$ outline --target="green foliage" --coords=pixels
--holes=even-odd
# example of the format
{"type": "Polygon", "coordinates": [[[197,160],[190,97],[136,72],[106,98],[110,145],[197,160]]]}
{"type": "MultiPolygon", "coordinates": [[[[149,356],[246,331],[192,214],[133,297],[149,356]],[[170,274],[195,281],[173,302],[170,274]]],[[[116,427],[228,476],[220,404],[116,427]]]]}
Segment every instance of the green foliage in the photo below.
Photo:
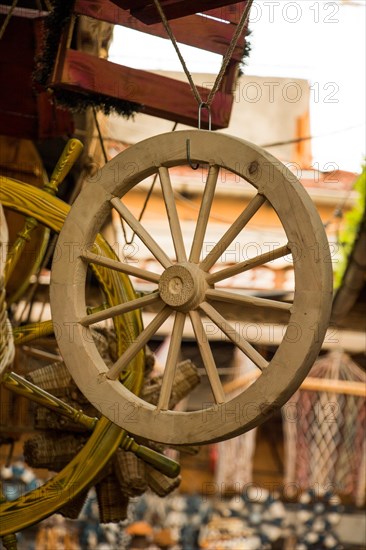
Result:
{"type": "Polygon", "coordinates": [[[352,210],[346,213],[344,219],[344,226],[338,237],[340,248],[340,258],[334,273],[334,286],[336,290],[341,284],[345,275],[350,256],[361,229],[362,224],[365,223],[366,195],[366,163],[363,167],[362,172],[356,181],[353,189],[358,192],[358,197],[355,205],[352,210]]]}

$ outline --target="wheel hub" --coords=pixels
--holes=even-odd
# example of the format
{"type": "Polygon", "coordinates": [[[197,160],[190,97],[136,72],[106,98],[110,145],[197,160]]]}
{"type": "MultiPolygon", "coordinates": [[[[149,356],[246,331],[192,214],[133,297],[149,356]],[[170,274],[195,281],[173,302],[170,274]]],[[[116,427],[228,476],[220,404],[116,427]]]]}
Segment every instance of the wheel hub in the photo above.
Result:
{"type": "Polygon", "coordinates": [[[208,287],[204,272],[194,263],[185,262],[171,266],[165,270],[160,279],[159,284],[159,288],[160,296],[165,303],[174,309],[185,312],[187,312],[198,307],[205,297],[205,293],[208,287]]]}

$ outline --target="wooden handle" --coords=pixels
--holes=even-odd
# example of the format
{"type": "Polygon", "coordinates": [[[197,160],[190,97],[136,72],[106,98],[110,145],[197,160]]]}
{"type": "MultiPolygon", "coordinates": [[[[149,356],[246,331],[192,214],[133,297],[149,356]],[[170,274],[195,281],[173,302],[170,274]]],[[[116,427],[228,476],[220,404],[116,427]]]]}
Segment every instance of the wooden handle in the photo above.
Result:
{"type": "Polygon", "coordinates": [[[77,139],[73,138],[68,141],[54,169],[49,183],[44,186],[44,190],[54,195],[57,193],[58,187],[62,182],[69,172],[81,153],[83,149],[83,144],[77,139]]]}
{"type": "Polygon", "coordinates": [[[167,476],[167,477],[174,478],[179,475],[180,471],[180,464],[177,462],[149,448],[142,445],[139,445],[135,452],[136,455],[143,460],[151,465],[156,469],[167,476]]]}

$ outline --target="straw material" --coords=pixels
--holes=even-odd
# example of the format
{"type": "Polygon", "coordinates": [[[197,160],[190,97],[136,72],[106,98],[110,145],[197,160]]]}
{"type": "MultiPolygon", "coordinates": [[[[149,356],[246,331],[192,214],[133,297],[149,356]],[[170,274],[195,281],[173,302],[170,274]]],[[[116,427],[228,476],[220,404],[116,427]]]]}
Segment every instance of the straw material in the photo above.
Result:
{"type": "Polygon", "coordinates": [[[12,328],[8,319],[5,297],[5,291],[4,274],[6,263],[6,259],[8,239],[8,229],[3,209],[0,204],[0,379],[3,372],[12,362],[14,358],[14,345],[12,332],[12,328]]]}
{"type": "MultiPolygon", "coordinates": [[[[338,493],[351,495],[355,503],[360,506],[365,502],[365,484],[366,415],[365,398],[357,396],[319,391],[298,390],[283,409],[286,463],[285,477],[286,483],[306,489],[318,486],[324,490],[330,488],[338,493]]],[[[366,384],[366,375],[346,354],[339,350],[331,352],[317,360],[309,375],[321,379],[358,381],[366,384]]]]}
{"type": "Polygon", "coordinates": [[[30,439],[24,443],[24,454],[26,462],[33,468],[46,468],[55,471],[59,471],[69,463],[85,444],[87,438],[78,437],[68,434],[60,438],[58,434],[48,434],[40,434],[35,437],[30,439]]]}
{"type": "Polygon", "coordinates": [[[57,511],[58,513],[67,518],[72,519],[77,519],[85,503],[86,499],[88,495],[88,489],[78,495],[67,503],[67,504],[57,511]]]}
{"type": "MultiPolygon", "coordinates": [[[[171,398],[169,404],[169,408],[171,409],[185,397],[199,384],[200,380],[197,368],[195,366],[190,360],[181,361],[177,366],[176,373],[173,385],[171,398]]],[[[160,393],[163,375],[149,379],[151,380],[143,387],[141,394],[141,398],[154,405],[157,405],[160,393]]]]}
{"type": "Polygon", "coordinates": [[[116,523],[125,520],[127,517],[127,511],[129,500],[127,496],[122,493],[117,479],[114,474],[109,474],[100,482],[96,484],[96,490],[99,509],[100,519],[100,523],[109,523],[111,522],[116,523]]]}
{"type": "Polygon", "coordinates": [[[14,352],[15,354],[12,332],[12,328],[8,319],[5,297],[5,292],[4,281],[0,272],[0,376],[5,369],[11,364],[14,358],[14,352]]]}
{"type": "Polygon", "coordinates": [[[69,388],[72,382],[72,378],[68,370],[63,362],[59,361],[35,370],[27,375],[26,378],[39,387],[56,395],[55,391],[60,393],[58,394],[62,396],[65,392],[64,390],[69,388]]]}
{"type": "Polygon", "coordinates": [[[145,475],[145,466],[144,462],[131,452],[126,452],[122,450],[118,450],[115,455],[114,462],[115,472],[121,489],[123,493],[130,497],[138,496],[144,493],[148,487],[145,475]]]}
{"type": "MultiPolygon", "coordinates": [[[[42,406],[36,405],[34,415],[34,425],[37,430],[56,430],[64,432],[66,431],[82,433],[86,433],[87,428],[79,423],[73,421],[65,416],[62,416],[42,406]]],[[[75,409],[80,410],[80,404],[69,399],[63,398],[63,401],[74,407],[75,409]]],[[[84,406],[82,411],[85,411],[84,406]]],[[[59,437],[62,437],[61,433],[59,437]]]]}
{"type": "Polygon", "coordinates": [[[169,478],[157,470],[146,464],[145,465],[147,480],[148,484],[152,491],[155,492],[158,496],[163,497],[170,493],[179,486],[181,481],[180,475],[173,479],[169,478]]]}

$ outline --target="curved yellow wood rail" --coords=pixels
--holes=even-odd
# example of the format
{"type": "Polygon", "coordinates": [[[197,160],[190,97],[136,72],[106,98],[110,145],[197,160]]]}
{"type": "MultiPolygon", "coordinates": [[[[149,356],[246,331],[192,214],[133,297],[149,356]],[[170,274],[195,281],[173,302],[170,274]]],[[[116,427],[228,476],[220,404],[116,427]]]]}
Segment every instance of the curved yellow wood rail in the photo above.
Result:
{"type": "MultiPolygon", "coordinates": [[[[10,178],[0,176],[0,202],[8,208],[35,218],[41,223],[59,233],[70,209],[69,205],[45,192],[29,185],[10,178]]],[[[110,305],[134,299],[136,295],[129,279],[125,274],[119,273],[104,267],[95,265],[92,268],[106,295],[106,299],[110,305]],[[115,292],[119,293],[118,300],[115,292]]],[[[140,332],[142,328],[141,316],[136,311],[115,317],[115,328],[120,340],[118,352],[122,353],[127,347],[126,343],[133,341],[136,332],[140,332]]],[[[107,255],[111,258],[116,258],[115,253],[102,236],[98,235],[96,239],[96,246],[102,255],[107,255]]],[[[33,331],[37,331],[36,325],[33,331]]]]}
{"type": "MultiPolygon", "coordinates": [[[[56,511],[76,496],[87,487],[91,486],[96,476],[104,467],[117,449],[128,437],[127,432],[105,418],[101,418],[85,446],[65,468],[44,485],[12,502],[4,502],[0,504],[0,536],[2,537],[23,529],[43,519],[56,511]]],[[[53,230],[59,232],[70,209],[70,206],[46,192],[10,178],[0,176],[0,202],[8,208],[32,217],[53,230]]],[[[135,298],[134,290],[127,276],[96,265],[94,271],[110,305],[115,305],[135,298]]],[[[123,353],[131,339],[136,338],[142,328],[141,316],[137,311],[114,318],[119,353],[123,353]]],[[[130,365],[131,375],[125,383],[136,394],[140,393],[144,372],[144,356],[142,352],[130,365]]],[[[102,236],[98,235],[96,241],[99,250],[110,257],[115,258],[114,252],[102,236]]],[[[39,326],[36,322],[29,332],[23,327],[24,334],[39,336],[39,326]]]]}

